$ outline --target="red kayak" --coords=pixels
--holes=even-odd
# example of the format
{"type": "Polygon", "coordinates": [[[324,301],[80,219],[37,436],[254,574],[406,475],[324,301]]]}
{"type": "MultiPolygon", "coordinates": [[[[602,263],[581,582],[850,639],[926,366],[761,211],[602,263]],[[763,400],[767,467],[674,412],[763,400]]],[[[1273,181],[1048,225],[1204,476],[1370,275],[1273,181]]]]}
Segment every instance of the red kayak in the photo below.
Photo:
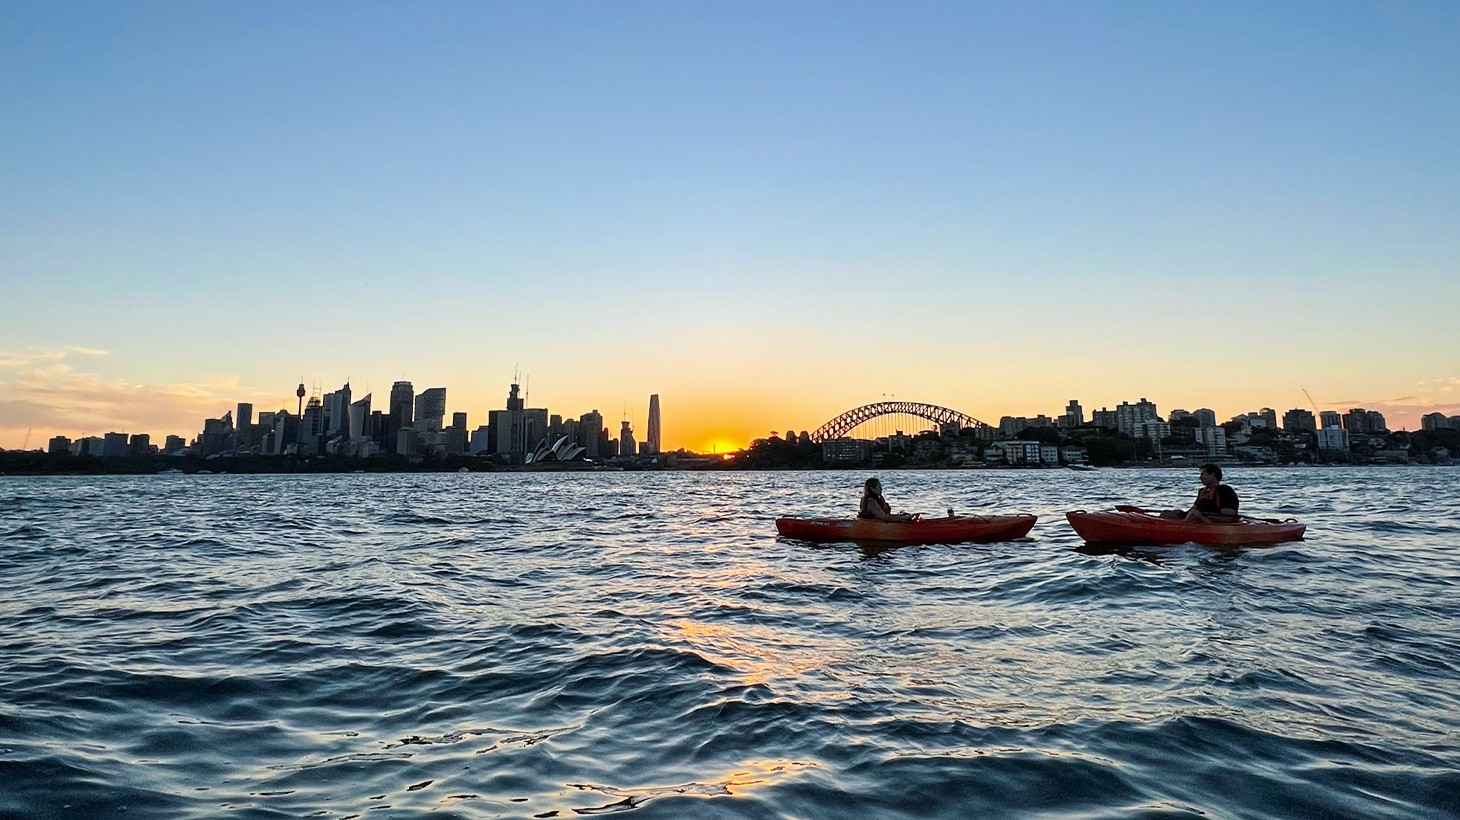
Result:
{"type": "Polygon", "coordinates": [[[1201,523],[1162,517],[1143,512],[1120,511],[1112,512],[1088,512],[1081,510],[1066,513],[1066,517],[1073,528],[1088,544],[1108,544],[1158,545],[1190,543],[1215,545],[1260,546],[1302,539],[1307,525],[1295,520],[1280,521],[1245,519],[1235,523],[1201,523]]]}
{"type": "Polygon", "coordinates": [[[905,522],[890,522],[867,519],[776,518],[777,531],[782,536],[815,541],[872,541],[894,543],[921,543],[992,542],[1012,540],[1026,536],[1036,521],[1036,516],[1027,514],[934,518],[905,522]]]}

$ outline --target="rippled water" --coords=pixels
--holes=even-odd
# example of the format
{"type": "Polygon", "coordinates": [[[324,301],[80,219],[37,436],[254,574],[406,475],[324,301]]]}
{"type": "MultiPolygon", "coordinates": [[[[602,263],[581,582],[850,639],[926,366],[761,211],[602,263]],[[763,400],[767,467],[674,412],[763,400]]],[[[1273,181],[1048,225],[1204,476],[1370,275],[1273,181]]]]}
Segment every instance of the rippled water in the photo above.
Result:
{"type": "Polygon", "coordinates": [[[1307,540],[1270,549],[1220,550],[1189,546],[1097,553],[1082,547],[1061,513],[1123,502],[1184,506],[1197,488],[1195,470],[891,472],[882,477],[895,508],[1039,514],[1031,538],[1014,543],[872,549],[777,539],[775,515],[851,513],[863,473],[494,474],[0,479],[0,817],[258,817],[349,816],[566,817],[624,811],[643,817],[1428,817],[1460,815],[1460,469],[1232,470],[1246,511],[1308,520],[1307,540]]]}

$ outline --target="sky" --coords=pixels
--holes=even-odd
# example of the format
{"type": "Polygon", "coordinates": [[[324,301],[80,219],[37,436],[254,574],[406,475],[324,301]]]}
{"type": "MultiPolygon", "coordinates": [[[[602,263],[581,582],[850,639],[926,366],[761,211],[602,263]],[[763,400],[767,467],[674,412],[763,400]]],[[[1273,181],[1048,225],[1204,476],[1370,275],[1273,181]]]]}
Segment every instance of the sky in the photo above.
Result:
{"type": "Polygon", "coordinates": [[[1264,407],[1303,407],[1380,409],[1394,428],[1418,429],[1421,413],[1460,414],[1460,6],[1453,2],[430,2],[0,2],[0,448],[113,431],[187,435],[244,400],[260,410],[293,407],[299,381],[328,392],[346,381],[382,406],[394,380],[448,388],[447,408],[480,425],[521,373],[532,405],[572,418],[597,408],[615,435],[625,415],[643,432],[650,393],[661,395],[665,448],[732,449],[774,431],[814,429],[844,411],[889,397],[950,407],[996,425],[1001,415],[1058,415],[1071,397],[1090,410],[1148,397],[1161,409],[1211,407],[1223,418],[1264,407]]]}

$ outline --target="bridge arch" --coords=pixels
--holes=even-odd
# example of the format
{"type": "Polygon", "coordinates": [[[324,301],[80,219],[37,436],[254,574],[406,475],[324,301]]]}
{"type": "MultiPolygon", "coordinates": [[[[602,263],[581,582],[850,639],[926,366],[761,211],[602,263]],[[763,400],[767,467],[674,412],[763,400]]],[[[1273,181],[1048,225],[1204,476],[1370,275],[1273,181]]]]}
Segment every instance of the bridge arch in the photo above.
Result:
{"type": "Polygon", "coordinates": [[[879,417],[890,415],[909,415],[919,417],[939,425],[957,423],[962,427],[975,428],[989,428],[986,423],[958,411],[936,405],[914,402],[899,402],[893,401],[870,404],[852,409],[830,420],[809,435],[813,441],[821,442],[842,437],[861,424],[879,417]]]}

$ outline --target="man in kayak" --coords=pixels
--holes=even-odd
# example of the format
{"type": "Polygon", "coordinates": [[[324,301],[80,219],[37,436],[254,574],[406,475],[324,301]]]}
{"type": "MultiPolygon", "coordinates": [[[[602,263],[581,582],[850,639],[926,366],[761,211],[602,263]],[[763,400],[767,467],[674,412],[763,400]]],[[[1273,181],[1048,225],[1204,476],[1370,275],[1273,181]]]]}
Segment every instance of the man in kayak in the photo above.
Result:
{"type": "Polygon", "coordinates": [[[920,514],[900,513],[892,514],[890,505],[883,497],[879,478],[873,477],[866,480],[864,487],[864,491],[861,498],[858,518],[897,522],[920,520],[920,514]]]}
{"type": "Polygon", "coordinates": [[[1203,485],[1191,507],[1185,511],[1172,511],[1162,514],[1165,518],[1183,518],[1187,521],[1207,523],[1230,523],[1238,520],[1239,499],[1235,491],[1229,486],[1221,483],[1222,471],[1219,465],[1213,463],[1203,464],[1200,470],[1200,480],[1203,485]]]}

